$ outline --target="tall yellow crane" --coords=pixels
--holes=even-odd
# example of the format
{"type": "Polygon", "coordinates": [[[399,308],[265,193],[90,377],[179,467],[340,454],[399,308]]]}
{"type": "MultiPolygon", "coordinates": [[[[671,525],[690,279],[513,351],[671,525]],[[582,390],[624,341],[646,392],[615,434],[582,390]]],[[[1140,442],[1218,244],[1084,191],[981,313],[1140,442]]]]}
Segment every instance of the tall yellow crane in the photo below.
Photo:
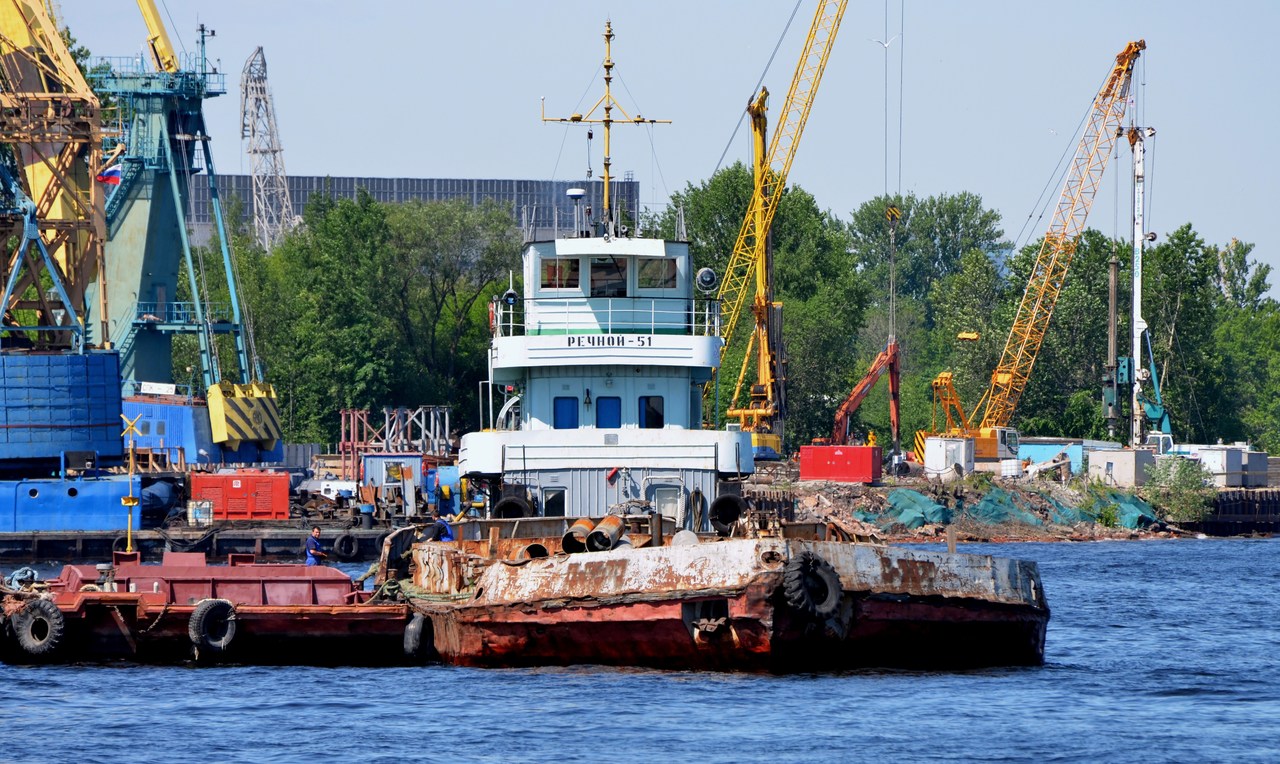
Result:
{"type": "MultiPolygon", "coordinates": [[[[86,291],[104,270],[103,255],[106,236],[103,189],[93,178],[103,170],[101,106],[73,58],[43,0],[0,0],[0,143],[8,145],[26,195],[32,200],[42,239],[59,271],[74,315],[86,316],[86,291]]],[[[40,269],[29,250],[9,252],[0,265],[0,275],[14,277],[6,304],[0,306],[0,316],[14,310],[34,310],[47,321],[57,325],[56,308],[41,286],[40,269]],[[25,261],[28,267],[17,273],[25,261]]],[[[0,220],[0,240],[20,239],[22,220],[0,220]]],[[[93,310],[104,327],[107,315],[105,287],[100,285],[93,310]]]]}
{"type": "MultiPolygon", "coordinates": [[[[1145,40],[1130,41],[1116,57],[1114,65],[1093,102],[1093,106],[1062,191],[1054,217],[1044,239],[1020,303],[1005,346],[987,389],[971,416],[981,415],[976,426],[965,418],[948,371],[934,380],[935,410],[941,405],[947,415],[949,432],[975,438],[975,459],[988,460],[1017,457],[1017,433],[1009,426],[1015,409],[1027,384],[1099,184],[1121,129],[1136,60],[1146,47],[1145,40]],[[952,418],[952,408],[959,416],[952,418]]],[[[917,448],[923,448],[922,438],[917,437],[917,448]]]]}
{"type": "MultiPolygon", "coordinates": [[[[773,300],[768,234],[834,40],[847,5],[847,0],[827,0],[819,3],[781,113],[781,121],[765,151],[767,90],[763,90],[749,105],[756,151],[753,194],[718,293],[724,315],[721,354],[732,343],[750,283],[756,284],[752,309],[755,322],[727,415],[740,419],[744,431],[753,432],[753,445],[757,458],[781,458],[785,375],[781,349],[781,304],[773,300]],[[757,375],[746,407],[737,405],[751,361],[755,360],[757,375]]],[[[703,394],[708,397],[715,383],[713,379],[703,394]]]]}

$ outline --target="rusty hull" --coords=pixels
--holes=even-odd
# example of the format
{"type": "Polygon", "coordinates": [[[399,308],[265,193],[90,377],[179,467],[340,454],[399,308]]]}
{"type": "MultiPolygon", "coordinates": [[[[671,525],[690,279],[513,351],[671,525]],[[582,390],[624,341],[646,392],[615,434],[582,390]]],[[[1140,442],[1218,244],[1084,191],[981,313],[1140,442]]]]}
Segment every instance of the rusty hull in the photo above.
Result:
{"type": "Polygon", "coordinates": [[[431,617],[435,650],[448,663],[479,666],[598,664],[775,672],[836,670],[864,666],[944,667],[1042,664],[1048,611],[1035,563],[984,556],[940,553],[862,543],[767,538],[713,541],[693,545],[627,549],[515,561],[495,560],[452,544],[422,543],[411,548],[413,583],[427,597],[417,607],[431,617]],[[817,619],[787,603],[782,581],[789,561],[807,551],[819,555],[837,570],[843,592],[835,613],[817,619]]]}

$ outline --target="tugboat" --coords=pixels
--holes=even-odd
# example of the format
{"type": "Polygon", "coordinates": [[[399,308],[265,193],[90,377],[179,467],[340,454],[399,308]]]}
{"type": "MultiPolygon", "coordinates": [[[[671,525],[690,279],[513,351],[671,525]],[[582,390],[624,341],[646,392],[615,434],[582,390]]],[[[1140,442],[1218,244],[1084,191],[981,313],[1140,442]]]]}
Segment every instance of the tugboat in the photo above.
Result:
{"type": "Polygon", "coordinates": [[[791,522],[788,512],[756,502],[742,487],[754,468],[750,433],[702,429],[702,388],[720,363],[719,307],[709,296],[717,281],[710,269],[694,273],[687,242],[634,237],[610,205],[608,147],[612,118],[610,26],[606,24],[604,118],[576,115],[564,121],[602,123],[605,140],[602,216],[595,220],[575,189],[575,221],[568,235],[529,239],[523,252],[523,293],[511,289],[492,303],[488,427],[461,438],[459,472],[485,495],[485,517],[458,524],[456,541],[443,542],[410,527],[387,539],[378,580],[404,582],[416,612],[414,651],[451,664],[489,666],[591,664],[788,672],[874,666],[1036,665],[1042,663],[1048,609],[1034,562],[904,549],[852,540],[831,526],[791,522]]]}

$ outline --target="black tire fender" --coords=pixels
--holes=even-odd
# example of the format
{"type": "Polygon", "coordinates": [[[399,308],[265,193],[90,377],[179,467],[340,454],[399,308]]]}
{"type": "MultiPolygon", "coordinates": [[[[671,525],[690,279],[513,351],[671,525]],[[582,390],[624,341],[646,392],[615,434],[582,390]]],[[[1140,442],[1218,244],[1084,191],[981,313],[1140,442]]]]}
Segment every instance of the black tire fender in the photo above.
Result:
{"type": "Polygon", "coordinates": [[[335,540],[333,547],[334,554],[341,560],[348,561],[354,560],[357,556],[359,551],[359,540],[353,535],[348,533],[344,533],[335,540]]]}
{"type": "Polygon", "coordinates": [[[63,639],[65,632],[65,617],[55,603],[46,599],[37,599],[28,602],[24,608],[12,617],[11,623],[19,644],[26,653],[33,656],[41,656],[48,655],[56,651],[63,639]]]}
{"type": "Polygon", "coordinates": [[[532,516],[532,509],[526,498],[516,495],[502,497],[494,506],[492,516],[501,519],[513,519],[532,516]]]}
{"type": "Polygon", "coordinates": [[[424,635],[431,635],[431,626],[424,615],[416,612],[405,628],[403,643],[404,654],[408,658],[419,658],[423,647],[424,635]]]}
{"type": "Polygon", "coordinates": [[[236,611],[233,603],[225,599],[205,599],[198,602],[191,614],[188,625],[188,635],[193,645],[199,649],[217,653],[228,651],[235,638],[237,629],[236,611]]]}
{"type": "Polygon", "coordinates": [[[839,574],[830,563],[814,552],[805,551],[787,561],[783,573],[783,590],[788,604],[797,610],[819,619],[830,617],[838,610],[843,593],[839,574]]]}

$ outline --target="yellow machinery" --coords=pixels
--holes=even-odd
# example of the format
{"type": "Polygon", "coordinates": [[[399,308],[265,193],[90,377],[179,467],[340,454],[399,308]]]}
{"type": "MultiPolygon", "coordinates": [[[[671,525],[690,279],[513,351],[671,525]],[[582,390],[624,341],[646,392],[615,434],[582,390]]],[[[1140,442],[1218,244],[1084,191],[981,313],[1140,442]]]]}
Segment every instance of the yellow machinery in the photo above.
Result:
{"type": "MultiPolygon", "coordinates": [[[[785,363],[781,351],[781,304],[773,301],[772,266],[767,237],[794,157],[848,0],[827,0],[819,3],[782,110],[782,118],[765,153],[767,90],[763,89],[748,107],[752,123],[755,151],[754,191],[718,294],[724,315],[722,327],[722,354],[732,341],[744,306],[748,283],[755,282],[755,294],[752,306],[755,322],[727,415],[739,419],[744,431],[751,431],[756,459],[781,459],[784,406],[785,363]],[[753,359],[756,365],[756,379],[745,407],[739,405],[741,389],[753,359]]],[[[704,397],[709,397],[714,381],[704,390],[704,397]]]]}
{"type": "MultiPolygon", "coordinates": [[[[1141,52],[1147,47],[1143,39],[1128,43],[1116,57],[1115,64],[1097,95],[1063,188],[1054,217],[1044,239],[1014,319],[1006,344],[988,387],[973,413],[983,412],[976,427],[964,414],[948,371],[934,379],[934,433],[975,438],[974,460],[989,461],[1017,457],[1017,432],[1009,425],[1020,397],[1027,384],[1096,192],[1122,125],[1134,67],[1141,52]],[[940,405],[946,413],[946,430],[938,430],[937,414],[940,405]]],[[[917,450],[922,453],[925,433],[917,433],[917,450]]]]}
{"type": "MultiPolygon", "coordinates": [[[[72,314],[86,316],[86,289],[102,273],[105,236],[104,193],[95,176],[103,170],[101,105],[72,57],[48,8],[39,0],[0,0],[0,143],[10,145],[25,192],[34,203],[41,236],[57,268],[68,297],[72,314]]],[[[7,305],[0,306],[0,315],[15,310],[35,310],[47,325],[58,325],[57,306],[41,289],[40,269],[29,250],[26,269],[18,276],[7,305]]],[[[5,279],[22,265],[20,251],[6,253],[0,275],[5,279]]],[[[20,234],[22,221],[5,221],[0,224],[0,239],[20,234]]],[[[106,328],[106,287],[97,289],[97,318],[106,328]]]]}

